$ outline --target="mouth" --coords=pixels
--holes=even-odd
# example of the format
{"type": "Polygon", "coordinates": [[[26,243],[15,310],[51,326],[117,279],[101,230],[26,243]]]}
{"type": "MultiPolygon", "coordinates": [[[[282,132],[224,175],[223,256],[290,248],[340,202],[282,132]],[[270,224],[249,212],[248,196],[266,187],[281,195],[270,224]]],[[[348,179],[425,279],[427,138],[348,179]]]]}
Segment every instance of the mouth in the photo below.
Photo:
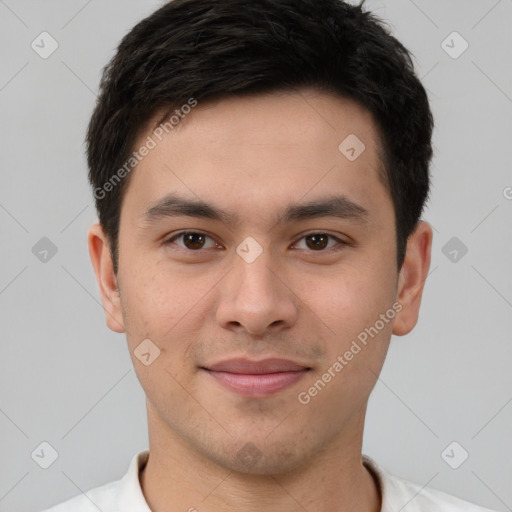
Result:
{"type": "Polygon", "coordinates": [[[295,362],[281,359],[268,359],[261,361],[252,361],[245,359],[233,359],[200,368],[224,387],[243,396],[252,397],[265,397],[276,393],[294,384],[304,377],[312,369],[295,362]]]}

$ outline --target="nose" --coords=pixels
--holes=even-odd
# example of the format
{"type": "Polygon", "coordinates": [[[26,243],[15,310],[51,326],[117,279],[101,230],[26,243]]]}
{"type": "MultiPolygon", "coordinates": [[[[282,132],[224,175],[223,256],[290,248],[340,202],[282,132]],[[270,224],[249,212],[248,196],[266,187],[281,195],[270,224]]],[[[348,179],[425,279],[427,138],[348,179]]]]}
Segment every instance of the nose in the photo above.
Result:
{"type": "Polygon", "coordinates": [[[279,270],[279,266],[272,262],[268,251],[264,251],[255,261],[248,263],[241,258],[235,258],[233,270],[228,273],[223,283],[221,298],[217,306],[216,317],[219,324],[226,329],[244,330],[249,334],[255,336],[262,336],[289,328],[295,324],[298,314],[297,299],[294,295],[286,277],[279,270]]]}

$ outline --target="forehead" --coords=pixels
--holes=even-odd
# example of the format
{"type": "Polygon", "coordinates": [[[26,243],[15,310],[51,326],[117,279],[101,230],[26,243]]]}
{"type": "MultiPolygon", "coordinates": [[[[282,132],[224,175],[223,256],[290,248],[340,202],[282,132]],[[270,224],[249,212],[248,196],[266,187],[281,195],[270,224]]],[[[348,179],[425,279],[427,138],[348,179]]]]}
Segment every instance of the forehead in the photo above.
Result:
{"type": "Polygon", "coordinates": [[[126,201],[132,209],[145,210],[158,199],[171,192],[183,192],[191,198],[199,199],[214,198],[217,206],[230,201],[236,213],[241,214],[240,206],[250,200],[253,208],[260,208],[259,213],[301,199],[310,200],[336,191],[346,196],[352,195],[354,203],[364,202],[365,196],[386,190],[382,182],[383,166],[380,156],[380,142],[377,127],[370,113],[354,101],[306,90],[296,93],[275,93],[199,103],[191,109],[186,109],[164,131],[154,123],[163,116],[161,111],[156,114],[134,147],[140,147],[151,138],[155,146],[136,166],[126,193],[126,201]]]}
{"type": "Polygon", "coordinates": [[[180,134],[184,142],[189,137],[194,138],[200,131],[204,142],[221,142],[223,138],[228,138],[237,144],[290,144],[295,140],[298,145],[304,137],[309,138],[310,143],[316,143],[328,133],[337,137],[358,133],[369,145],[380,145],[380,140],[376,123],[371,113],[362,105],[350,99],[322,92],[310,88],[301,90],[279,91],[263,94],[250,94],[215,100],[195,101],[196,106],[191,108],[185,103],[168,112],[163,108],[154,114],[147,125],[147,133],[151,133],[159,126],[164,128],[164,136],[170,133],[180,134]],[[165,130],[166,122],[169,129],[165,130]],[[191,130],[186,129],[192,125],[191,130]]]}

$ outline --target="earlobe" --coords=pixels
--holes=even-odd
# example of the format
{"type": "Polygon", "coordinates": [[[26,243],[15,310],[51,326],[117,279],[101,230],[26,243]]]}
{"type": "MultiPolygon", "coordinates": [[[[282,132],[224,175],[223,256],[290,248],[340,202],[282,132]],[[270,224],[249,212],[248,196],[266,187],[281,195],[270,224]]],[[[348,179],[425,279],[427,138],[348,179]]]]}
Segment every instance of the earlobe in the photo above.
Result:
{"type": "Polygon", "coordinates": [[[107,325],[112,331],[120,333],[125,332],[124,323],[117,281],[117,278],[114,272],[109,243],[106,235],[102,227],[98,222],[90,226],[88,234],[88,243],[89,253],[100,291],[103,306],[106,316],[107,325]]]}
{"type": "Polygon", "coordinates": [[[410,332],[417,323],[422,294],[430,265],[432,240],[433,233],[429,224],[421,220],[417,225],[415,230],[408,239],[406,255],[398,277],[397,296],[397,301],[403,306],[400,312],[397,316],[393,328],[393,334],[400,336],[404,335],[410,332]]]}

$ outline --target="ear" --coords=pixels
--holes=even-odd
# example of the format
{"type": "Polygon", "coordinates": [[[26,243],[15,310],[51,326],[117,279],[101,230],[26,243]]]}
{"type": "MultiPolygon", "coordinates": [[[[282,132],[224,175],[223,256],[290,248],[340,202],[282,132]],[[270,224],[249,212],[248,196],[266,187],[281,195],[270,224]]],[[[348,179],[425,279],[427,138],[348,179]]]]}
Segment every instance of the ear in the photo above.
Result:
{"type": "Polygon", "coordinates": [[[88,247],[91,260],[99,287],[102,301],[106,316],[107,325],[112,331],[120,333],[125,332],[124,323],[117,281],[117,278],[114,272],[109,243],[101,225],[95,222],[90,228],[88,234],[88,247]]]}
{"type": "Polygon", "coordinates": [[[415,230],[410,236],[408,240],[405,258],[398,279],[397,300],[403,307],[396,317],[393,327],[393,334],[400,336],[407,334],[413,329],[417,322],[423,289],[430,265],[432,240],[433,235],[431,226],[423,221],[419,221],[415,230]]]}

